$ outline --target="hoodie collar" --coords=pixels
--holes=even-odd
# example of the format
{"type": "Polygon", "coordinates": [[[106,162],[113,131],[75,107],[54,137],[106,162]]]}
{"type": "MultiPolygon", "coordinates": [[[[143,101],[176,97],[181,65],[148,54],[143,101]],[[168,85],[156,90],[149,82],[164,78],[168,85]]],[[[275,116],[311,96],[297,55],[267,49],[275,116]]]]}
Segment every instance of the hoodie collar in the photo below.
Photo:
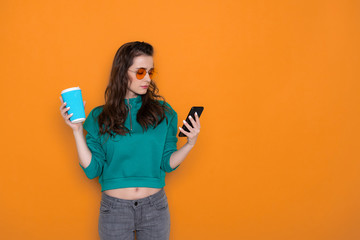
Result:
{"type": "Polygon", "coordinates": [[[139,95],[138,96],[134,98],[124,99],[125,102],[128,106],[129,102],[132,107],[136,106],[141,105],[142,101],[142,97],[143,96],[139,95]]]}

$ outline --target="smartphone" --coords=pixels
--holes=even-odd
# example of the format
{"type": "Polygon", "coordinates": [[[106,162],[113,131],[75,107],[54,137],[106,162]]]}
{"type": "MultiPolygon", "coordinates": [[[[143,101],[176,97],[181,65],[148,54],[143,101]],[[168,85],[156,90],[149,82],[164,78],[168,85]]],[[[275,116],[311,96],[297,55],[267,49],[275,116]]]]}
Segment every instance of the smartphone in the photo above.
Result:
{"type": "MultiPolygon", "coordinates": [[[[186,121],[192,128],[193,126],[189,118],[189,116],[193,116],[192,117],[195,121],[195,112],[197,112],[199,119],[201,115],[201,114],[203,111],[204,107],[202,106],[193,106],[190,110],[186,119],[186,121]]],[[[185,137],[187,136],[180,131],[178,136],[181,137],[185,137]]],[[[185,125],[186,124],[183,124],[182,129],[183,129],[188,132],[189,132],[189,131],[185,125]]]]}

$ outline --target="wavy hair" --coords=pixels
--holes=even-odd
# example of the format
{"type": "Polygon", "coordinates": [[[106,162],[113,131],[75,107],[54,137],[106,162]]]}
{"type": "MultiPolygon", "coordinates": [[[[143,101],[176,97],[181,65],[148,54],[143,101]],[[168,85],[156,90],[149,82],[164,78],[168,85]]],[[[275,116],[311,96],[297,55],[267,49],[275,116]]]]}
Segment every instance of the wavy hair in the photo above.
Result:
{"type": "MultiPolygon", "coordinates": [[[[129,129],[125,127],[125,121],[129,112],[124,100],[126,95],[129,80],[128,71],[129,67],[132,66],[134,58],[142,55],[149,56],[153,56],[154,49],[149,43],[136,41],[123,44],[117,51],[114,58],[111,71],[108,85],[105,91],[105,104],[98,107],[103,107],[103,110],[98,117],[98,122],[101,135],[108,133],[112,138],[115,134],[124,135],[131,132],[129,129]]],[[[136,119],[145,132],[151,126],[155,127],[159,124],[166,118],[166,123],[168,120],[165,111],[172,111],[166,104],[165,98],[158,94],[159,90],[152,79],[146,94],[141,95],[142,100],[142,104],[137,114],[136,119]],[[162,99],[163,103],[161,105],[158,99],[162,99]]]]}

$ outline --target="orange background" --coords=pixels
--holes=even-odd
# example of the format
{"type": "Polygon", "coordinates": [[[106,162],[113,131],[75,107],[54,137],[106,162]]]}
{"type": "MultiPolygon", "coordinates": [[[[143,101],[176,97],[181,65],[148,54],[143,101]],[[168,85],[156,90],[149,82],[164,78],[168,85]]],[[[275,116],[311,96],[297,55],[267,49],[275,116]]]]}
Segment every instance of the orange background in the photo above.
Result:
{"type": "MultiPolygon", "coordinates": [[[[203,239],[350,240],[360,239],[360,202],[359,79],[360,1],[195,1],[9,1],[2,1],[0,10],[1,86],[0,98],[2,105],[1,128],[0,239],[98,239],[97,227],[100,202],[100,186],[97,179],[89,180],[79,166],[75,142],[72,132],[60,115],[60,91],[66,88],[80,86],[86,101],[86,115],[93,108],[104,103],[104,94],[115,52],[123,43],[136,40],[150,42],[155,48],[154,62],[159,72],[157,82],[160,92],[178,113],[180,125],[192,105],[201,105],[205,107],[201,120],[201,131],[195,147],[177,170],[167,175],[165,188],[168,198],[171,216],[171,240],[203,239]]],[[[179,138],[178,149],[184,145],[187,138],[179,138]]]]}

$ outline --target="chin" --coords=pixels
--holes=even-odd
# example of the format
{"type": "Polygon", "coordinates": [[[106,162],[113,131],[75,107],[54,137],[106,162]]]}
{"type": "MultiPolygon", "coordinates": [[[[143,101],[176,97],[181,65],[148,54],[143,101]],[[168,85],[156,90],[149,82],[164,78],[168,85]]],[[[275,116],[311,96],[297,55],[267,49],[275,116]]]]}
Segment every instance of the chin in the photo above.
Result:
{"type": "Polygon", "coordinates": [[[147,89],[144,89],[137,94],[143,94],[147,93],[147,89]]]}

